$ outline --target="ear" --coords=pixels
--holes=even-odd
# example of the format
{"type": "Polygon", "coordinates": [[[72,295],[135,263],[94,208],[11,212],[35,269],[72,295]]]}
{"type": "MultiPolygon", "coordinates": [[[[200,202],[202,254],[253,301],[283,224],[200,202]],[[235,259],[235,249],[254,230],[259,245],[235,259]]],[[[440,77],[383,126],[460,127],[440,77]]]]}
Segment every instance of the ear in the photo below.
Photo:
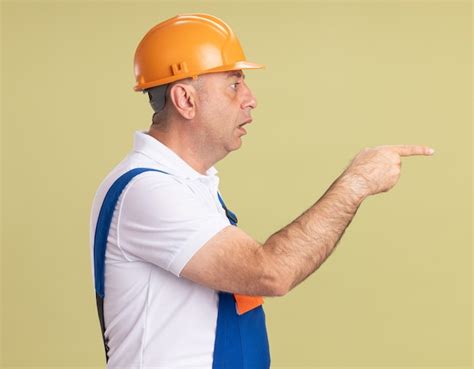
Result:
{"type": "Polygon", "coordinates": [[[174,106],[177,111],[183,118],[188,119],[193,119],[196,113],[196,90],[192,85],[183,83],[177,83],[170,87],[169,96],[174,106]]]}

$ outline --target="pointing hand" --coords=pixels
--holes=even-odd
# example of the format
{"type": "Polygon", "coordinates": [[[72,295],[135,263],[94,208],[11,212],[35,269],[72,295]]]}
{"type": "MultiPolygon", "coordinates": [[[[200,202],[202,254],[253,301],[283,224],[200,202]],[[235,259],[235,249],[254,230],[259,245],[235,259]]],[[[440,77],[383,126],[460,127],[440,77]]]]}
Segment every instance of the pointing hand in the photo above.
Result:
{"type": "Polygon", "coordinates": [[[381,146],[363,148],[354,158],[341,176],[350,183],[351,187],[357,194],[363,198],[382,192],[387,192],[396,184],[400,176],[401,162],[400,157],[405,156],[422,155],[431,156],[435,151],[428,146],[416,145],[385,145],[381,146]]]}

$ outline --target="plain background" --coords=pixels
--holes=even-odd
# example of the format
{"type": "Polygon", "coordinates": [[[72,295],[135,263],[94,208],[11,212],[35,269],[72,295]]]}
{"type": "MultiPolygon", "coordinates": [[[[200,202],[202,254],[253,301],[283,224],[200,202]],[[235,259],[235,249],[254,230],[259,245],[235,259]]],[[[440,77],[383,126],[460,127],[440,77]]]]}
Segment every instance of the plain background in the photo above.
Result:
{"type": "Polygon", "coordinates": [[[247,82],[260,102],[241,148],[218,163],[222,194],[230,208],[238,214],[241,227],[261,242],[316,202],[362,147],[389,144],[425,144],[436,148],[435,156],[402,158],[402,175],[397,185],[389,192],[366,199],[332,255],[317,272],[283,298],[266,298],[265,305],[273,368],[371,367],[472,367],[472,4],[467,1],[406,1],[220,2],[2,1],[2,39],[2,362],[4,367],[104,367],[104,354],[96,311],[89,251],[89,214],[93,196],[103,177],[131,150],[133,131],[148,129],[152,113],[145,95],[134,92],[133,57],[137,44],[152,26],[179,13],[206,12],[222,18],[236,31],[249,61],[265,64],[267,69],[247,72],[247,82]]]}

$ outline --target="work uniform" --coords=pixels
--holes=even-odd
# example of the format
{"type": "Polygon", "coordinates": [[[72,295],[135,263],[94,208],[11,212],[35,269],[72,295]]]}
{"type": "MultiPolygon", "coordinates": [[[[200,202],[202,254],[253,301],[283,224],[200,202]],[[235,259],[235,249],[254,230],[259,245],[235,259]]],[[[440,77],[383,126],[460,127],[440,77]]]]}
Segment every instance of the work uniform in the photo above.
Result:
{"type": "Polygon", "coordinates": [[[184,368],[203,369],[267,369],[271,365],[263,306],[256,306],[241,314],[236,308],[234,296],[229,293],[214,290],[180,277],[182,269],[195,253],[211,238],[221,230],[236,223],[236,217],[225,205],[218,192],[219,179],[213,166],[203,175],[196,171],[164,144],[143,132],[135,132],[134,149],[123,161],[116,166],[100,185],[93,202],[90,239],[94,282],[107,359],[107,368],[174,369],[184,368]],[[111,208],[109,223],[102,221],[105,203],[111,208]],[[112,202],[107,200],[113,190],[122,181],[122,186],[112,202]],[[102,257],[98,239],[101,233],[104,239],[102,257]]]}

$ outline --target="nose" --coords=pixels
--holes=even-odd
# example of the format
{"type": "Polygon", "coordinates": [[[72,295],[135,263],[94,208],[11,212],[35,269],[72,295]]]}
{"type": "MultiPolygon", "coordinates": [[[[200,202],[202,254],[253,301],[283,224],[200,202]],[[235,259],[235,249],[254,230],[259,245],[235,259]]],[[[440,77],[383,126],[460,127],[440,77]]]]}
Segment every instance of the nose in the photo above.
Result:
{"type": "Polygon", "coordinates": [[[246,108],[255,109],[257,106],[257,102],[256,98],[253,94],[249,87],[244,83],[246,88],[246,93],[241,107],[243,108],[241,109],[248,109],[246,108]]]}

